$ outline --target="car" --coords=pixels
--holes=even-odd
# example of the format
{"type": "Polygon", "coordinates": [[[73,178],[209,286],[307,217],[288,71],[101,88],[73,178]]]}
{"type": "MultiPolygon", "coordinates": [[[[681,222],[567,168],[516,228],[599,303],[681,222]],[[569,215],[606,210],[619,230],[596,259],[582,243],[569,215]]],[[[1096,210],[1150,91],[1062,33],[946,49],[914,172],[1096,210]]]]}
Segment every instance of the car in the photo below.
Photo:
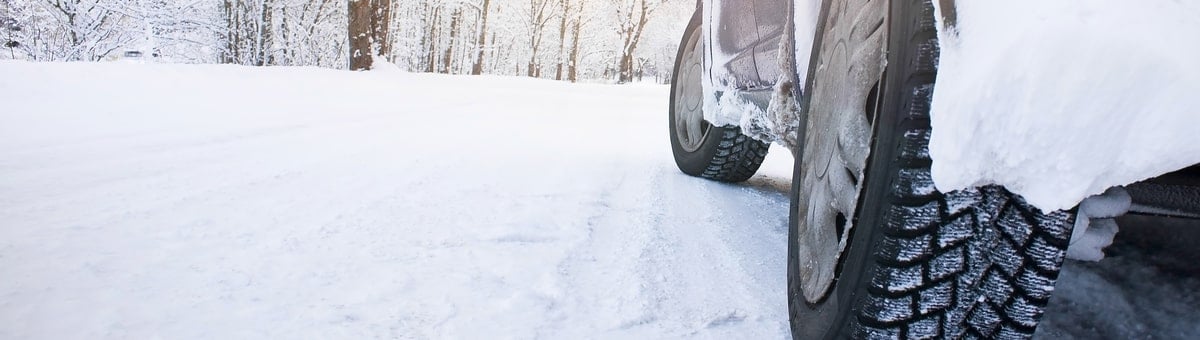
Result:
{"type": "Polygon", "coordinates": [[[930,112],[940,65],[940,40],[955,32],[957,9],[954,0],[883,1],[879,0],[700,0],[683,36],[677,55],[670,94],[669,119],[670,142],[676,165],[686,174],[723,182],[743,182],[755,174],[773,143],[784,146],[795,156],[788,236],[788,301],[792,334],[797,339],[868,338],[1030,338],[1035,331],[1070,246],[1086,233],[1089,220],[1128,212],[1191,218],[1200,218],[1200,166],[1175,166],[1170,172],[1155,170],[1149,180],[1111,183],[1113,188],[1091,200],[1073,199],[1075,207],[1055,208],[1020,185],[985,184],[942,191],[935,179],[929,141],[934,131],[930,112]]]}

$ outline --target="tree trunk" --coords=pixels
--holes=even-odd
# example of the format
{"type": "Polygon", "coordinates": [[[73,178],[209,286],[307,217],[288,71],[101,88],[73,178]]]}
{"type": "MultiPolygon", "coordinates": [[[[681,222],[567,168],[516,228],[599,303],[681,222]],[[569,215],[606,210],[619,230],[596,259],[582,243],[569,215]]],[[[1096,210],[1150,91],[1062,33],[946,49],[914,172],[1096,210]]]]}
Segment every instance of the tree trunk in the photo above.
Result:
{"type": "Polygon", "coordinates": [[[432,18],[429,25],[430,31],[429,29],[430,42],[427,51],[428,54],[426,72],[431,73],[435,72],[435,68],[437,56],[436,52],[437,50],[439,34],[438,26],[440,22],[440,8],[434,8],[432,18]]]}
{"type": "Polygon", "coordinates": [[[390,53],[389,26],[391,15],[391,0],[348,0],[348,31],[350,46],[350,70],[365,70],[373,68],[374,56],[386,56],[390,53]]]}
{"type": "MultiPolygon", "coordinates": [[[[653,10],[645,0],[640,0],[638,9],[636,22],[631,21],[629,26],[623,28],[625,37],[618,69],[618,82],[622,83],[626,83],[633,80],[633,57],[650,14],[653,10]]],[[[631,11],[630,15],[634,15],[631,11]]]]}
{"type": "Polygon", "coordinates": [[[225,18],[225,48],[221,55],[221,59],[222,63],[229,64],[237,63],[238,57],[239,36],[238,22],[236,13],[237,9],[233,0],[225,0],[222,7],[225,18]]]}
{"type": "Polygon", "coordinates": [[[287,65],[294,65],[296,60],[294,45],[292,41],[292,29],[289,20],[288,6],[285,5],[281,7],[279,31],[281,42],[279,45],[280,60],[276,60],[278,64],[287,65]]]}
{"type": "Polygon", "coordinates": [[[471,75],[481,75],[483,72],[483,68],[485,48],[485,40],[487,33],[487,26],[490,3],[490,0],[483,0],[481,12],[481,24],[476,45],[477,53],[476,59],[473,65],[471,75]]]}
{"type": "Polygon", "coordinates": [[[618,67],[618,83],[627,83],[632,81],[632,72],[633,66],[632,57],[630,53],[628,53],[621,56],[618,67]]]}
{"type": "Polygon", "coordinates": [[[572,46],[569,58],[568,71],[568,80],[573,83],[578,81],[579,45],[579,36],[582,24],[581,18],[576,18],[572,25],[572,46]]]}
{"type": "Polygon", "coordinates": [[[638,82],[642,82],[644,78],[644,68],[645,62],[646,61],[642,60],[638,63],[637,72],[637,80],[638,82]]]}
{"type": "Polygon", "coordinates": [[[452,63],[454,55],[454,49],[458,34],[459,26],[461,19],[462,9],[455,9],[452,13],[451,19],[450,34],[448,44],[448,48],[444,50],[444,55],[440,72],[448,74],[452,72],[452,63]]]}
{"type": "MultiPolygon", "coordinates": [[[[498,57],[499,53],[496,49],[492,49],[489,54],[491,56],[487,59],[493,60],[491,69],[489,73],[497,73],[499,68],[499,63],[495,62],[497,60],[502,60],[498,57]]],[[[496,42],[497,34],[493,31],[490,35],[488,46],[497,46],[496,42]]]]}
{"type": "Polygon", "coordinates": [[[530,56],[528,63],[527,76],[532,77],[541,77],[540,66],[538,60],[538,53],[541,46],[544,30],[546,25],[551,18],[546,17],[547,7],[551,0],[538,0],[530,2],[530,13],[531,15],[529,28],[531,33],[530,42],[530,56]]]}
{"type": "Polygon", "coordinates": [[[373,14],[372,19],[372,39],[375,56],[384,57],[383,60],[391,60],[391,37],[390,32],[392,16],[392,0],[372,0],[372,7],[373,14]]]}
{"type": "Polygon", "coordinates": [[[633,57],[648,19],[649,10],[644,0],[641,3],[640,12],[638,20],[632,31],[627,37],[625,48],[623,52],[622,65],[620,72],[620,82],[624,83],[632,81],[633,57]]]}
{"type": "Polygon", "coordinates": [[[372,13],[371,4],[372,0],[348,0],[348,31],[350,47],[350,70],[368,70],[373,66],[371,32],[372,13]]]}
{"type": "Polygon", "coordinates": [[[570,9],[568,0],[560,0],[560,6],[562,11],[560,16],[559,37],[559,47],[558,62],[556,66],[556,71],[555,80],[563,80],[564,74],[564,56],[566,43],[567,23],[567,19],[570,9]]]}
{"type": "Polygon", "coordinates": [[[259,9],[260,11],[258,32],[257,47],[256,66],[262,66],[271,65],[274,63],[272,56],[272,39],[273,35],[272,28],[272,16],[273,8],[271,0],[263,0],[259,9]]]}

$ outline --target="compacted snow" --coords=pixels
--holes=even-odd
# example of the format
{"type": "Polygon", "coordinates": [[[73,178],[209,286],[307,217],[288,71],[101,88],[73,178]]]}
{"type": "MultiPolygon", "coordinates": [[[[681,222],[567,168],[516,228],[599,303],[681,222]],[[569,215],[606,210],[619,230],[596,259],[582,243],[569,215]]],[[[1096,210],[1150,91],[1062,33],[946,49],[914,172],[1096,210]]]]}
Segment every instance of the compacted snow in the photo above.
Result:
{"type": "Polygon", "coordinates": [[[1128,1],[1124,0],[1077,1],[1015,0],[1011,1],[957,1],[957,27],[940,32],[942,48],[937,83],[932,105],[932,132],[930,150],[934,182],[943,192],[983,184],[1002,184],[1042,209],[1066,209],[1113,186],[1124,185],[1200,163],[1200,115],[1194,103],[1200,88],[1200,43],[1200,2],[1165,0],[1128,1]]]}
{"type": "MultiPolygon", "coordinates": [[[[101,64],[0,63],[0,283],[0,339],[170,338],[177,339],[552,338],[662,338],[788,339],[785,258],[791,159],[787,152],[773,152],[759,175],[744,184],[728,185],[685,176],[675,168],[668,143],[665,86],[578,85],[516,78],[435,76],[388,72],[356,73],[306,68],[101,64]]],[[[1125,288],[1092,270],[1067,268],[1060,289],[1065,312],[1048,316],[1050,334],[1095,334],[1097,328],[1054,320],[1082,320],[1137,334],[1154,334],[1123,318],[1145,308],[1168,308],[1169,335],[1195,334],[1195,298],[1167,299],[1197,291],[1186,284],[1149,302],[1106,305],[1102,297],[1125,288]]]]}

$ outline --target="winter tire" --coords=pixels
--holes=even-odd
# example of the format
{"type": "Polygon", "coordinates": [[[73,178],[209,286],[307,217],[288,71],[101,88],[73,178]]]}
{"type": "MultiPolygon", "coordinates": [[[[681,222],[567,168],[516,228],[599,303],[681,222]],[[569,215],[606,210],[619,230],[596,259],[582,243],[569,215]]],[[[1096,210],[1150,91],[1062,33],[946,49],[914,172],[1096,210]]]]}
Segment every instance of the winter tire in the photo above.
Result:
{"type": "Polygon", "coordinates": [[[685,31],[677,56],[671,90],[669,114],[669,126],[672,151],[677,165],[685,174],[726,182],[739,182],[747,180],[758,170],[768,151],[769,145],[742,134],[737,126],[713,126],[703,119],[704,106],[702,80],[704,75],[703,60],[703,42],[700,38],[700,16],[696,15],[692,20],[685,31]]]}
{"type": "Polygon", "coordinates": [[[943,193],[936,190],[931,179],[928,147],[930,132],[929,110],[939,51],[931,1],[826,0],[822,8],[805,90],[803,149],[795,164],[790,215],[788,286],[791,327],[795,339],[868,338],[872,339],[923,338],[1028,338],[1033,334],[1056,281],[1070,236],[1073,212],[1063,211],[1043,213],[999,186],[943,193]]]}

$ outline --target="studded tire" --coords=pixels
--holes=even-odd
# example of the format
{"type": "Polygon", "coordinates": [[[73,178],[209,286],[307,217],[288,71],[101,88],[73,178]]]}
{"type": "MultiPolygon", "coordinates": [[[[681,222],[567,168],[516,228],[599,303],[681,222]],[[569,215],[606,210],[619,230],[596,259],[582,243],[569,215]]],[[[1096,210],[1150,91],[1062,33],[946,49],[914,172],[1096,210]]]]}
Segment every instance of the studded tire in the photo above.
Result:
{"type": "MultiPolygon", "coordinates": [[[[677,165],[681,171],[689,175],[725,182],[742,182],[752,177],[761,165],[769,149],[770,144],[756,140],[744,134],[735,126],[710,126],[705,122],[706,133],[696,149],[690,151],[682,145],[676,122],[677,101],[684,100],[676,87],[682,86],[681,69],[687,60],[685,56],[690,42],[699,38],[700,17],[697,13],[687,27],[677,55],[674,76],[671,90],[669,119],[670,139],[673,155],[677,165]]],[[[702,103],[703,99],[691,98],[702,103]]]]}
{"type": "MultiPolygon", "coordinates": [[[[807,198],[798,197],[799,180],[794,180],[790,224],[788,273],[791,326],[795,339],[832,339],[836,338],[899,339],[970,338],[1026,339],[1033,335],[1056,280],[1069,243],[1073,211],[1042,212],[1001,187],[994,186],[944,193],[936,190],[931,180],[928,147],[931,130],[929,112],[939,52],[932,5],[927,1],[893,1],[887,7],[887,67],[880,85],[879,105],[873,123],[873,138],[862,190],[847,246],[837,265],[836,280],[824,298],[814,303],[806,299],[799,281],[797,243],[798,205],[807,198]]],[[[823,5],[822,23],[827,14],[832,0],[823,5]]],[[[805,170],[797,158],[796,179],[805,170]]],[[[809,81],[807,93],[820,84],[809,81]]],[[[821,49],[819,38],[813,48],[821,49]]]]}

